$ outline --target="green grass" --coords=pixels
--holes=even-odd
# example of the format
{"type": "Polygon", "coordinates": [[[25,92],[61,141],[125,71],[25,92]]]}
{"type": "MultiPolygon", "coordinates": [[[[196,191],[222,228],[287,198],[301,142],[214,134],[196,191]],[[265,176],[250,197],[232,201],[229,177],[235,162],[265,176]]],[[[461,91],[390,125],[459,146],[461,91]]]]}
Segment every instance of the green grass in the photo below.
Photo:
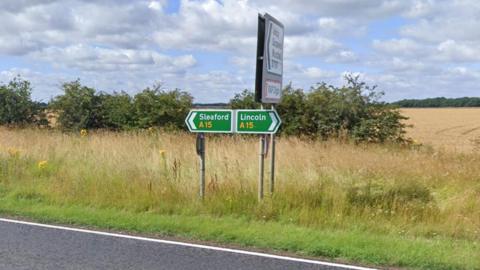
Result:
{"type": "Polygon", "coordinates": [[[137,213],[112,209],[101,209],[83,206],[69,206],[53,205],[41,202],[34,198],[24,199],[4,192],[3,196],[0,200],[0,211],[2,215],[27,217],[39,222],[86,226],[102,229],[125,231],[156,236],[175,236],[183,238],[208,241],[212,242],[236,244],[245,247],[254,247],[268,250],[285,251],[307,256],[323,257],[351,263],[356,262],[372,266],[396,266],[414,269],[480,269],[480,244],[460,240],[454,241],[440,237],[432,239],[416,238],[394,235],[381,235],[369,233],[362,230],[319,230],[275,222],[261,222],[229,217],[214,218],[207,216],[162,215],[151,213],[137,213]]]}
{"type": "Polygon", "coordinates": [[[207,187],[205,201],[198,200],[198,160],[194,148],[194,136],[182,133],[174,134],[151,131],[126,133],[92,132],[86,137],[43,130],[9,130],[0,128],[0,209],[4,214],[24,216],[47,222],[74,223],[102,228],[151,234],[169,235],[276,250],[370,265],[428,269],[480,269],[480,154],[457,154],[420,147],[407,148],[389,145],[354,145],[332,141],[311,141],[294,138],[279,138],[277,152],[277,174],[276,191],[273,196],[267,195],[262,203],[257,202],[257,139],[246,136],[209,136],[207,142],[207,187]]]}

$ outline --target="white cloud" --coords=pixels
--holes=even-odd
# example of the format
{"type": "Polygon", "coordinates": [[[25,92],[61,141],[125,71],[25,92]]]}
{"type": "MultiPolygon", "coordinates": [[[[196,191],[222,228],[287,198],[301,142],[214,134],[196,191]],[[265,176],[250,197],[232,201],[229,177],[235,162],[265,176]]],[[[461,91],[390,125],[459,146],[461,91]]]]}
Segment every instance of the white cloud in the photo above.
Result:
{"type": "Polygon", "coordinates": [[[390,55],[394,55],[399,56],[399,55],[410,56],[417,56],[425,53],[425,46],[420,44],[412,39],[400,38],[402,39],[378,40],[374,40],[372,44],[374,49],[381,51],[390,55]]]}
{"type": "Polygon", "coordinates": [[[311,15],[311,14],[320,15],[346,17],[355,17],[356,19],[371,18],[379,18],[397,14],[407,10],[412,2],[409,0],[372,0],[368,1],[348,0],[328,0],[306,1],[284,0],[264,0],[260,1],[254,1],[258,6],[268,10],[274,7],[278,9],[287,10],[299,13],[311,15]]]}
{"type": "Polygon", "coordinates": [[[317,67],[309,67],[304,70],[305,77],[306,76],[311,79],[315,79],[319,81],[329,79],[336,76],[338,74],[335,72],[331,71],[323,70],[317,67]]]}
{"type": "Polygon", "coordinates": [[[337,50],[341,49],[342,46],[338,43],[330,39],[325,38],[318,36],[295,36],[291,37],[285,37],[285,54],[287,57],[304,56],[326,56],[331,53],[337,50]]]}
{"type": "Polygon", "coordinates": [[[454,40],[450,39],[440,43],[437,48],[438,53],[437,58],[444,61],[461,62],[476,62],[480,61],[480,52],[479,43],[474,46],[470,46],[465,43],[459,43],[454,40]]]}
{"type": "Polygon", "coordinates": [[[285,24],[284,82],[292,81],[297,86],[306,88],[317,82],[341,83],[341,70],[350,70],[362,73],[362,78],[386,91],[389,99],[411,96],[462,93],[477,93],[479,81],[480,30],[480,4],[475,0],[440,1],[436,0],[374,0],[370,1],[342,0],[295,1],[291,0],[181,0],[178,11],[168,13],[167,0],[64,0],[5,0],[0,2],[0,57],[5,68],[0,75],[3,80],[17,72],[24,74],[40,85],[35,91],[35,95],[49,97],[61,80],[82,78],[85,83],[104,89],[137,91],[158,80],[170,88],[180,87],[192,91],[194,96],[211,101],[224,100],[243,88],[253,88],[258,13],[269,12],[285,24]],[[19,61],[28,69],[15,68],[19,61]],[[55,86],[42,80],[42,76],[54,82],[55,86]],[[18,61],[9,62],[13,55],[18,61]]]}
{"type": "Polygon", "coordinates": [[[148,7],[152,9],[157,11],[161,11],[164,5],[165,5],[164,1],[163,3],[158,1],[150,1],[148,5],[148,7]]]}
{"type": "Polygon", "coordinates": [[[56,64],[54,65],[78,69],[82,71],[91,71],[116,72],[120,70],[139,71],[147,69],[153,69],[164,72],[181,72],[196,65],[196,59],[191,55],[186,55],[173,57],[158,53],[154,51],[144,50],[114,49],[109,49],[78,44],[63,48],[53,47],[48,48],[33,54],[33,57],[49,62],[56,64]]]}

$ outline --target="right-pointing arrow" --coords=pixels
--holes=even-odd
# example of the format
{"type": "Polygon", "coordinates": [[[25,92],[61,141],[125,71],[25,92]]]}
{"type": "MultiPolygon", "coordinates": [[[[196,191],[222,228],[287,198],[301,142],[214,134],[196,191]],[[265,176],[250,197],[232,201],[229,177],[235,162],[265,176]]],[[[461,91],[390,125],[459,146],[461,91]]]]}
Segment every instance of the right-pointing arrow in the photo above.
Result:
{"type": "Polygon", "coordinates": [[[273,132],[277,124],[278,123],[277,118],[274,112],[269,112],[269,114],[272,120],[272,122],[268,129],[268,131],[273,132]]]}
{"type": "Polygon", "coordinates": [[[197,113],[198,112],[192,112],[192,113],[189,118],[188,123],[189,123],[192,130],[193,130],[197,129],[195,125],[194,121],[193,121],[197,113]]]}

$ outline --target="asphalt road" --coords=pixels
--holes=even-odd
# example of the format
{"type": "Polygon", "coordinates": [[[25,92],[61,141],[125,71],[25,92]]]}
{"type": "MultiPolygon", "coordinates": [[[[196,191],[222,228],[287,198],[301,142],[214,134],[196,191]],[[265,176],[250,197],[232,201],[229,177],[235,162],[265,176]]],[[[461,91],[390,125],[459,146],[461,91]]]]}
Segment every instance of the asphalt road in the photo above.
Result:
{"type": "Polygon", "coordinates": [[[124,269],[190,269],[194,270],[205,269],[219,270],[238,269],[313,269],[332,270],[349,269],[366,270],[366,268],[346,266],[279,256],[190,244],[186,243],[127,236],[61,227],[22,222],[0,219],[0,269],[4,270],[59,269],[113,269],[117,270],[124,269]]]}

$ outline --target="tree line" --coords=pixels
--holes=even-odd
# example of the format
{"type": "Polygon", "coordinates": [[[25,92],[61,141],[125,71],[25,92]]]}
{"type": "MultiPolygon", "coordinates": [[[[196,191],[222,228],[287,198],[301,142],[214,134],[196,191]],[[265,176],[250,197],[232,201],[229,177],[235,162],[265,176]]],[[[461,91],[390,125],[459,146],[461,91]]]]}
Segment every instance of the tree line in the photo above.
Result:
{"type": "MultiPolygon", "coordinates": [[[[132,96],[124,92],[106,93],[81,84],[80,80],[64,83],[61,87],[63,93],[44,104],[31,100],[31,83],[17,76],[7,84],[0,84],[0,125],[17,126],[33,125],[48,126],[47,112],[55,114],[60,129],[70,131],[85,129],[131,130],[157,127],[165,129],[185,129],[184,119],[193,106],[193,97],[188,93],[179,89],[163,90],[159,84],[147,88],[132,96]]],[[[405,118],[396,107],[381,101],[382,93],[360,81],[358,77],[345,76],[346,84],[340,87],[320,83],[313,86],[307,91],[287,85],[283,90],[282,101],[275,106],[282,119],[280,134],[326,139],[331,137],[368,142],[405,142],[405,118]]],[[[227,105],[228,108],[237,109],[260,108],[260,104],[255,102],[254,93],[247,89],[234,95],[227,105]]]]}
{"type": "Polygon", "coordinates": [[[393,104],[405,108],[428,108],[449,107],[480,107],[480,97],[467,97],[455,98],[435,97],[437,98],[417,99],[405,99],[392,103],[393,104]]]}

